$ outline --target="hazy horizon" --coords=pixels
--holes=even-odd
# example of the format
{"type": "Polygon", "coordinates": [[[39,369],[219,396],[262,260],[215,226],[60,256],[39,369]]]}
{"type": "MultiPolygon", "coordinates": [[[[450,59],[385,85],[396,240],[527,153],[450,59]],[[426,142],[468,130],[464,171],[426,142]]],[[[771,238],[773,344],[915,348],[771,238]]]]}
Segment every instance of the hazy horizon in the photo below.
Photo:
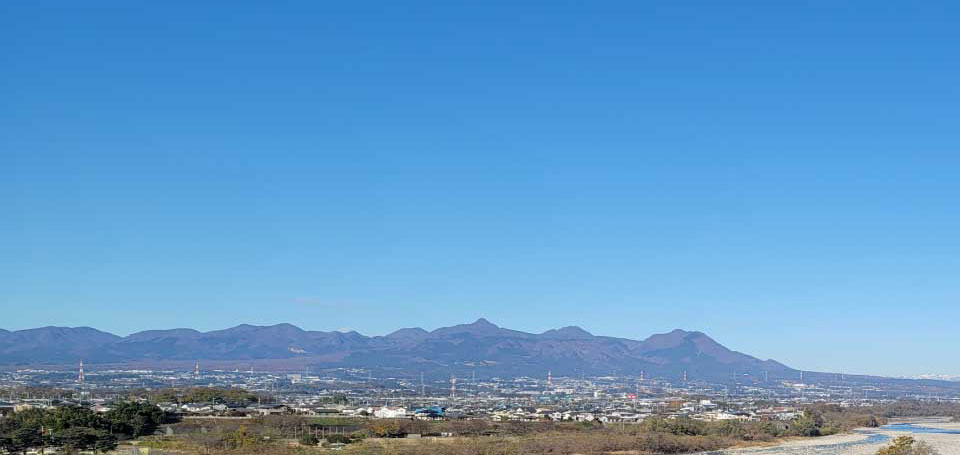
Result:
{"type": "Polygon", "coordinates": [[[740,3],[635,2],[445,2],[133,3],[110,1],[91,4],[7,2],[0,6],[0,42],[5,43],[0,93],[0,327],[10,330],[46,326],[87,326],[122,334],[156,328],[190,327],[202,330],[288,322],[310,330],[354,329],[369,335],[404,327],[436,328],[486,318],[501,326],[535,332],[574,324],[595,334],[637,339],[678,328],[703,331],[731,349],[806,370],[902,376],[936,373],[957,375],[960,256],[960,167],[959,66],[955,57],[960,3],[942,2],[903,5],[872,2],[740,3]]]}

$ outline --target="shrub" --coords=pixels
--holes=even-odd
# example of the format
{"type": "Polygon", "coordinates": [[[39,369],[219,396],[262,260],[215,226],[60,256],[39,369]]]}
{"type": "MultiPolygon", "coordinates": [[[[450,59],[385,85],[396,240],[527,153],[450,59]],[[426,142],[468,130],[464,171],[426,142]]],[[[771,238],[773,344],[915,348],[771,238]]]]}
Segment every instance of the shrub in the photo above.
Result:
{"type": "Polygon", "coordinates": [[[300,437],[299,441],[301,445],[310,446],[315,446],[319,444],[319,439],[313,434],[309,433],[305,433],[300,437]]]}
{"type": "Polygon", "coordinates": [[[329,443],[339,443],[348,444],[352,442],[351,438],[345,435],[341,434],[333,434],[326,436],[325,440],[329,443]]]}
{"type": "Polygon", "coordinates": [[[938,455],[937,451],[924,442],[915,440],[912,436],[902,436],[895,439],[891,445],[878,451],[876,455],[938,455]]]}

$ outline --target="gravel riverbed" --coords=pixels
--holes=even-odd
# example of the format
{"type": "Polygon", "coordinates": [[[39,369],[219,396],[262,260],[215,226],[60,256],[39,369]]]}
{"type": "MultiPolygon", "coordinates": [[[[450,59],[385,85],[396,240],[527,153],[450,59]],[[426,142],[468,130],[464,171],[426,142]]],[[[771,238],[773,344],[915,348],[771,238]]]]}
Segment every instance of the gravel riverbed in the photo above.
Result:
{"type": "Polygon", "coordinates": [[[708,455],[874,455],[881,448],[889,444],[891,440],[899,436],[908,435],[918,440],[925,441],[939,451],[941,455],[960,455],[960,423],[953,423],[940,420],[910,420],[896,423],[907,423],[923,428],[958,432],[957,434],[939,433],[924,431],[914,431],[909,427],[896,426],[889,428],[876,428],[859,430],[855,433],[829,436],[816,438],[792,440],[776,446],[732,449],[712,452],[708,455]]]}

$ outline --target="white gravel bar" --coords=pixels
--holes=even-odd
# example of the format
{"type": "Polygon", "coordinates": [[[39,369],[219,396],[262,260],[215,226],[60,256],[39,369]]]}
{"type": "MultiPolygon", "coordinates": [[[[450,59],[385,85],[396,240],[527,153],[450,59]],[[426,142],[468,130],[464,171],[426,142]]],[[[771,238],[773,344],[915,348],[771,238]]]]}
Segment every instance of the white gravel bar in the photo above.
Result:
{"type": "MultiPolygon", "coordinates": [[[[776,446],[732,449],[708,453],[712,455],[875,455],[879,449],[888,445],[891,440],[899,436],[907,435],[928,443],[943,455],[960,455],[960,434],[925,433],[877,428],[879,429],[862,429],[855,433],[813,438],[795,439],[776,446]]],[[[911,423],[919,426],[960,432],[960,424],[938,420],[914,420],[900,423],[911,423]]]]}

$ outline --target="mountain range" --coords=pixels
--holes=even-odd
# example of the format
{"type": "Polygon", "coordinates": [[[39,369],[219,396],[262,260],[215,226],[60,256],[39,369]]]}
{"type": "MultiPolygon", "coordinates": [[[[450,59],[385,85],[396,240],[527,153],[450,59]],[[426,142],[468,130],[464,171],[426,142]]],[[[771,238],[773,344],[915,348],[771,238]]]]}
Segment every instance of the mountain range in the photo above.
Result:
{"type": "MultiPolygon", "coordinates": [[[[482,318],[474,322],[429,331],[419,328],[404,328],[385,336],[365,336],[356,332],[307,331],[290,324],[265,326],[241,325],[229,329],[204,332],[191,329],[150,330],[123,337],[90,328],[48,327],[15,331],[0,330],[0,366],[76,365],[81,359],[87,364],[156,368],[201,363],[210,368],[248,368],[299,371],[303,368],[374,368],[415,374],[446,375],[473,372],[487,376],[542,376],[549,370],[555,375],[591,375],[622,374],[677,379],[687,375],[690,379],[719,383],[736,381],[753,382],[799,378],[799,371],[773,360],[763,360],[727,348],[702,332],[677,330],[638,340],[594,335],[578,327],[570,326],[537,334],[502,328],[482,318]]],[[[807,373],[807,379],[826,374],[807,373]]]]}

